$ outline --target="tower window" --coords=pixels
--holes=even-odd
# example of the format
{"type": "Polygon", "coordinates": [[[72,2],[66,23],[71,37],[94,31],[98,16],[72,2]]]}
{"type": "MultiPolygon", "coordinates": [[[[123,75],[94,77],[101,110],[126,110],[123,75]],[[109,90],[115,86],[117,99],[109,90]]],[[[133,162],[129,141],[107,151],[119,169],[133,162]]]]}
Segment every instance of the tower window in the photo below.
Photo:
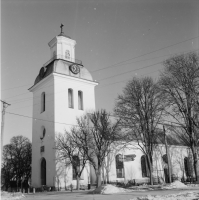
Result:
{"type": "Polygon", "coordinates": [[[73,108],[74,107],[73,104],[73,91],[70,87],[70,89],[68,89],[68,106],[69,108],[73,108]]]}
{"type": "Polygon", "coordinates": [[[45,93],[44,91],[41,95],[41,112],[44,112],[45,110],[45,93]]]}
{"type": "Polygon", "coordinates": [[[70,59],[70,52],[71,51],[67,50],[65,52],[65,59],[70,59]]]}
{"type": "Polygon", "coordinates": [[[44,138],[46,133],[46,130],[43,126],[42,128],[40,138],[42,141],[43,139],[44,138]]]}
{"type": "Polygon", "coordinates": [[[115,157],[116,161],[116,168],[117,178],[124,178],[124,171],[123,158],[121,154],[116,155],[116,159],[115,157]]]}
{"type": "Polygon", "coordinates": [[[79,110],[83,110],[83,92],[82,91],[78,91],[78,108],[79,110]]]}

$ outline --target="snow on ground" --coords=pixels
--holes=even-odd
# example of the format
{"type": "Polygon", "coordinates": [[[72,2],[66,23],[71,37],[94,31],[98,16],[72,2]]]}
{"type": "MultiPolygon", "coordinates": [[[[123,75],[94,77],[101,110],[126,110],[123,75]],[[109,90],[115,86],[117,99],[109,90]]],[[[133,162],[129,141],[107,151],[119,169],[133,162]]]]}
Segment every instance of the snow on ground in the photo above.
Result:
{"type": "Polygon", "coordinates": [[[176,180],[177,181],[172,182],[172,183],[165,186],[162,186],[162,189],[168,189],[181,188],[187,188],[187,184],[186,186],[185,184],[181,182],[176,180]]]}
{"type": "Polygon", "coordinates": [[[189,187],[199,187],[199,184],[185,184],[189,187]]]}
{"type": "Polygon", "coordinates": [[[24,198],[25,196],[23,193],[19,192],[15,193],[11,193],[3,191],[1,193],[1,200],[16,200],[24,198]]]}
{"type": "Polygon", "coordinates": [[[108,194],[123,193],[129,191],[129,190],[122,188],[117,187],[113,185],[108,184],[104,186],[102,186],[94,190],[93,192],[96,194],[96,193],[101,194],[108,194]]]}
{"type": "Polygon", "coordinates": [[[199,192],[187,192],[185,193],[171,194],[162,196],[158,195],[153,196],[149,195],[148,195],[144,197],[136,197],[129,200],[198,200],[199,198],[199,192]]]}
{"type": "Polygon", "coordinates": [[[126,192],[128,191],[123,188],[119,188],[115,186],[111,185],[110,186],[109,184],[105,186],[101,192],[101,194],[106,194],[121,193],[126,192]]]}

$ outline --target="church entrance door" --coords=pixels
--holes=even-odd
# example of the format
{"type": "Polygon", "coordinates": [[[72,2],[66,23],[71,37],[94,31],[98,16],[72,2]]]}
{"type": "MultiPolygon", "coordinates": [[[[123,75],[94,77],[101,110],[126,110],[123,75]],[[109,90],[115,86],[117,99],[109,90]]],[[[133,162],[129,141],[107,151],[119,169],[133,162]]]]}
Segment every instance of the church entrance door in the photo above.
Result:
{"type": "Polygon", "coordinates": [[[45,158],[42,158],[41,163],[41,185],[46,185],[46,162],[45,158]]]}

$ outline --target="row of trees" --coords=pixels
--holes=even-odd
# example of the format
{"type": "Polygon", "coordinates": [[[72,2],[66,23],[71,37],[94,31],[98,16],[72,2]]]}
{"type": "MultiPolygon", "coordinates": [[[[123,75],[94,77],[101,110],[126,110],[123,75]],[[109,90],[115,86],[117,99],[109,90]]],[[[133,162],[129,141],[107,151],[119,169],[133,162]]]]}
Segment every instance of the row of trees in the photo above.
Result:
{"type": "Polygon", "coordinates": [[[32,147],[31,143],[28,138],[27,138],[23,136],[16,136],[12,138],[11,137],[10,144],[5,145],[3,149],[3,156],[1,170],[1,180],[2,186],[4,186],[6,190],[10,187],[16,187],[20,188],[22,187],[22,183],[26,183],[27,184],[31,177],[31,163],[32,147]]]}
{"type": "Polygon", "coordinates": [[[198,153],[197,153],[199,134],[198,135],[199,121],[198,115],[199,107],[198,97],[199,87],[199,58],[197,54],[193,53],[181,55],[170,58],[164,62],[164,70],[161,72],[160,79],[156,81],[149,77],[141,78],[134,78],[128,82],[121,95],[118,96],[114,110],[115,118],[115,123],[111,122],[110,115],[104,110],[85,115],[77,120],[77,127],[73,127],[71,131],[57,137],[56,147],[59,152],[62,159],[68,159],[71,164],[75,166],[77,179],[77,190],[79,187],[79,179],[87,161],[91,163],[95,170],[97,178],[97,186],[101,185],[101,174],[102,166],[106,166],[105,158],[113,151],[113,144],[118,143],[129,144],[133,141],[136,141],[141,151],[145,154],[150,176],[150,183],[153,184],[153,165],[152,161],[154,150],[158,143],[158,137],[163,134],[160,130],[160,125],[168,124],[168,120],[178,126],[172,126],[173,134],[177,134],[186,144],[192,151],[195,176],[198,181],[198,153]],[[81,159],[77,162],[74,155],[77,155],[81,159]]]}
{"type": "Polygon", "coordinates": [[[141,79],[135,78],[129,82],[123,90],[123,94],[118,96],[115,110],[115,114],[121,119],[122,127],[130,131],[126,137],[129,141],[136,140],[142,152],[146,155],[148,167],[150,175],[150,181],[153,185],[152,172],[153,174],[152,161],[153,151],[157,144],[157,140],[159,136],[158,129],[160,125],[167,124],[172,122],[176,126],[172,126],[173,134],[177,135],[179,140],[183,141],[192,151],[194,170],[196,179],[197,181],[199,177],[198,152],[197,154],[199,134],[198,130],[199,126],[199,120],[198,116],[199,106],[199,58],[197,54],[192,53],[172,57],[164,62],[164,68],[160,75],[160,79],[156,82],[151,78],[143,78],[141,79]]]}
{"type": "Polygon", "coordinates": [[[104,110],[88,114],[78,119],[77,120],[77,126],[72,128],[73,129],[69,132],[66,131],[65,134],[58,134],[56,138],[56,148],[58,151],[58,158],[60,159],[67,160],[70,165],[71,163],[75,171],[77,182],[77,189],[79,189],[79,181],[83,170],[84,170],[87,160],[92,165],[95,171],[97,179],[97,186],[101,186],[101,176],[102,168],[104,165],[105,157],[107,157],[113,149],[112,150],[111,145],[116,141],[119,135],[120,131],[119,120],[113,123],[110,119],[110,115],[104,110]]]}
{"type": "MultiPolygon", "coordinates": [[[[176,56],[165,61],[163,70],[158,81],[154,81],[153,79],[148,77],[142,78],[134,78],[128,82],[121,95],[118,96],[114,111],[115,118],[111,120],[111,115],[104,110],[84,115],[77,120],[77,126],[75,126],[68,132],[56,135],[56,148],[59,161],[67,161],[68,166],[72,164],[77,180],[77,189],[79,189],[79,180],[88,160],[95,170],[97,181],[97,186],[101,186],[101,173],[105,167],[107,175],[109,172],[110,159],[105,159],[111,157],[112,153],[116,151],[115,146],[119,146],[129,144],[133,141],[136,141],[140,149],[145,155],[149,171],[151,184],[153,184],[153,164],[152,160],[154,151],[158,143],[158,139],[161,132],[159,127],[169,121],[177,125],[172,127],[172,133],[177,135],[192,151],[193,163],[196,180],[198,180],[199,165],[198,163],[199,119],[198,117],[199,105],[198,97],[199,93],[199,58],[197,54],[193,53],[176,56]]],[[[3,154],[2,171],[3,179],[6,187],[9,188],[11,179],[17,182],[30,179],[31,169],[31,144],[29,140],[22,136],[12,137],[10,144],[4,146],[3,154]]]]}

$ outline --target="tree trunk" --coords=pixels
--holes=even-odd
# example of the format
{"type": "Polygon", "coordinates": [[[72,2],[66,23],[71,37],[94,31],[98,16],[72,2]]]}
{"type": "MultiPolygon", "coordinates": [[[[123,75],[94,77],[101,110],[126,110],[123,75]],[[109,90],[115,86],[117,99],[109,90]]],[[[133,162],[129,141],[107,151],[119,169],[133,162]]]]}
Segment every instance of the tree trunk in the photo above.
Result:
{"type": "Polygon", "coordinates": [[[107,168],[106,173],[107,182],[109,185],[110,180],[109,182],[109,170],[107,168]]]}
{"type": "Polygon", "coordinates": [[[199,174],[198,173],[199,169],[198,162],[198,158],[196,150],[196,149],[192,144],[192,148],[190,149],[192,149],[193,159],[193,163],[195,175],[196,181],[199,181],[199,174]]]}
{"type": "Polygon", "coordinates": [[[103,180],[103,184],[106,184],[106,180],[105,171],[105,164],[103,164],[102,171],[103,180]]]}
{"type": "Polygon", "coordinates": [[[168,174],[169,178],[168,176],[169,180],[169,184],[170,183],[172,182],[171,175],[172,174],[171,171],[171,162],[169,150],[167,142],[167,136],[165,131],[165,127],[163,125],[164,135],[164,139],[165,145],[166,153],[168,164],[168,174]]]}
{"type": "Polygon", "coordinates": [[[97,178],[97,188],[101,186],[101,166],[99,166],[97,172],[96,170],[97,178]]]}
{"type": "Polygon", "coordinates": [[[147,155],[148,165],[149,169],[150,181],[150,185],[153,185],[153,169],[150,157],[151,156],[147,155]]]}
{"type": "Polygon", "coordinates": [[[76,180],[77,186],[76,184],[76,189],[79,190],[80,188],[80,178],[77,174],[76,180]]]}

